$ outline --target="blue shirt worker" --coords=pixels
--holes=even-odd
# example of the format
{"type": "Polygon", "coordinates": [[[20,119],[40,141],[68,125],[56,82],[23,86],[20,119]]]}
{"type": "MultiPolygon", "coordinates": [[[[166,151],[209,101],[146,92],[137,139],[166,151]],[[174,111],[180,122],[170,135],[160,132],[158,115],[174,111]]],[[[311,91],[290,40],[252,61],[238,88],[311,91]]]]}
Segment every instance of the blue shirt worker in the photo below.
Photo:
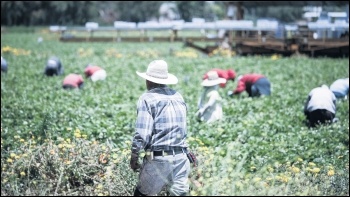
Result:
{"type": "Polygon", "coordinates": [[[136,71],[137,75],[146,80],[147,91],[140,96],[137,103],[137,117],[135,127],[135,133],[132,141],[130,167],[135,171],[140,170],[139,179],[134,192],[134,196],[148,196],[157,195],[162,189],[166,185],[171,196],[185,196],[189,191],[188,177],[190,172],[190,162],[187,156],[188,146],[186,142],[187,130],[186,117],[187,119],[187,106],[181,94],[167,86],[167,84],[175,84],[179,81],[175,75],[168,73],[168,64],[163,60],[153,60],[148,66],[147,71],[143,73],[136,71]],[[145,156],[141,165],[137,162],[141,150],[145,150],[145,156]]]}
{"type": "Polygon", "coordinates": [[[44,72],[45,75],[49,76],[60,75],[64,73],[63,68],[63,67],[60,60],[58,59],[60,58],[55,57],[51,57],[47,62],[44,72]]]}
{"type": "Polygon", "coordinates": [[[330,89],[334,94],[337,99],[346,99],[349,93],[349,78],[340,78],[342,79],[338,79],[331,84],[330,89]]]}
{"type": "Polygon", "coordinates": [[[7,73],[8,67],[6,60],[1,56],[1,72],[7,73]]]}

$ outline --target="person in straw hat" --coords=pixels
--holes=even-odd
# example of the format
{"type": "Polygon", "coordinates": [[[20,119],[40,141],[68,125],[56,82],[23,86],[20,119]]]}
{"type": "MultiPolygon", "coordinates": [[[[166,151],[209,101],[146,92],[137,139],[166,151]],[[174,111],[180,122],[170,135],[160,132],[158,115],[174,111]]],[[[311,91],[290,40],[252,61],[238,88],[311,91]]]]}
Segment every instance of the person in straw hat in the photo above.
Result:
{"type": "Polygon", "coordinates": [[[137,103],[137,115],[134,134],[131,147],[130,168],[135,171],[140,171],[139,179],[134,192],[134,196],[143,196],[157,195],[166,185],[171,196],[186,196],[189,190],[188,178],[190,171],[190,159],[196,160],[194,154],[188,151],[188,146],[186,142],[187,130],[186,120],[187,112],[187,106],[181,94],[166,85],[171,84],[177,84],[178,78],[174,75],[168,72],[168,64],[163,60],[155,60],[149,63],[146,73],[136,71],[137,75],[144,79],[146,83],[147,91],[140,96],[137,103]],[[141,166],[138,161],[140,150],[145,150],[145,155],[141,166]]]}
{"type": "Polygon", "coordinates": [[[211,71],[207,72],[208,78],[202,81],[201,85],[204,87],[202,94],[199,100],[198,105],[199,110],[195,113],[199,121],[203,121],[209,123],[219,120],[223,118],[223,113],[221,103],[222,98],[220,96],[218,91],[219,85],[219,84],[226,83],[226,79],[225,78],[221,78],[219,77],[217,72],[215,71],[211,71]]]}
{"type": "Polygon", "coordinates": [[[226,82],[227,82],[230,80],[233,82],[235,80],[236,76],[236,74],[234,70],[232,69],[227,69],[213,68],[203,75],[202,80],[204,80],[208,78],[208,72],[212,71],[216,71],[217,72],[219,77],[221,78],[225,78],[226,80],[226,81],[225,83],[221,83],[220,86],[221,88],[225,88],[226,87],[226,82]]]}

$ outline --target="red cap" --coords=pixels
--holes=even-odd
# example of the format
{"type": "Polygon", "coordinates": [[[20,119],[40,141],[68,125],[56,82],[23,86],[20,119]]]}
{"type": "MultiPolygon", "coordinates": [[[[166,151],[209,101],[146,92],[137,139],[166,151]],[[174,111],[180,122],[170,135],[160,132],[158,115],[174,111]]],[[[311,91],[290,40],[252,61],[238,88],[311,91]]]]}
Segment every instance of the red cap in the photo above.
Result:
{"type": "Polygon", "coordinates": [[[228,69],[227,72],[229,79],[233,79],[231,80],[235,79],[236,75],[235,71],[231,69],[228,69]]]}

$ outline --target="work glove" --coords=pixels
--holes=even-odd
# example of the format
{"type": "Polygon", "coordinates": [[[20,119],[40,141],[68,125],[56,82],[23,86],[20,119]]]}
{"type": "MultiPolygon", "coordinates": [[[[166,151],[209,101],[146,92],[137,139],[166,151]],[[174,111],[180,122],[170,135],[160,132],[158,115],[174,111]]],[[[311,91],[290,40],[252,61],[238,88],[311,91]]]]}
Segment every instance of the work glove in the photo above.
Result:
{"type": "Polygon", "coordinates": [[[191,163],[192,163],[194,167],[197,167],[198,165],[198,161],[196,157],[193,152],[187,152],[187,156],[190,162],[191,163]]]}
{"type": "Polygon", "coordinates": [[[139,162],[138,164],[138,159],[139,155],[136,153],[131,153],[130,166],[133,171],[136,172],[139,170],[140,166],[139,162]]]}

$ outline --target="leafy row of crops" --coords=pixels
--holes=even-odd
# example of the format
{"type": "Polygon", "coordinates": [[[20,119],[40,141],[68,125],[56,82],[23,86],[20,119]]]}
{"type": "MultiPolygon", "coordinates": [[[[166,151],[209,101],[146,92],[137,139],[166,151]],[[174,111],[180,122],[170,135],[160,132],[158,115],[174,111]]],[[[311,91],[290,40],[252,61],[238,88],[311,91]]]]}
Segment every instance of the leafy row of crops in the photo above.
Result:
{"type": "Polygon", "coordinates": [[[288,58],[277,56],[255,56],[241,57],[225,53],[218,53],[209,58],[189,48],[183,48],[183,43],[62,43],[57,40],[57,35],[41,32],[31,34],[19,33],[1,33],[1,53],[8,63],[8,73],[1,75],[1,158],[2,174],[1,191],[2,195],[24,195],[28,194],[47,195],[57,194],[62,195],[130,195],[137,179],[136,175],[128,167],[128,159],[136,113],[136,103],[138,98],[145,90],[145,82],[136,75],[135,71],[145,71],[149,62],[155,59],[165,59],[169,65],[169,72],[174,73],[179,79],[179,84],[171,86],[182,94],[188,105],[188,142],[199,158],[200,166],[192,170],[190,195],[348,195],[349,145],[349,101],[338,101],[336,116],[341,120],[333,125],[310,129],[304,124],[303,106],[308,93],[313,88],[323,84],[330,85],[335,79],[349,76],[349,59],[318,58],[314,59],[303,56],[295,56],[288,58]],[[239,74],[254,72],[265,74],[272,83],[272,95],[264,98],[248,98],[246,94],[233,98],[226,97],[226,92],[234,88],[238,82],[229,82],[225,89],[220,89],[224,104],[224,120],[210,125],[197,122],[195,115],[201,90],[201,77],[205,72],[214,67],[226,69],[231,67],[239,74]],[[94,83],[86,78],[83,90],[67,91],[62,89],[61,84],[64,76],[46,77],[43,72],[47,59],[53,55],[60,58],[66,73],[82,73],[87,63],[94,63],[104,68],[107,72],[107,80],[94,83]],[[104,163],[100,161],[101,155],[109,159],[104,163]],[[43,37],[43,42],[37,43],[37,37],[43,37]],[[86,156],[88,163],[81,162],[86,156]]]}

